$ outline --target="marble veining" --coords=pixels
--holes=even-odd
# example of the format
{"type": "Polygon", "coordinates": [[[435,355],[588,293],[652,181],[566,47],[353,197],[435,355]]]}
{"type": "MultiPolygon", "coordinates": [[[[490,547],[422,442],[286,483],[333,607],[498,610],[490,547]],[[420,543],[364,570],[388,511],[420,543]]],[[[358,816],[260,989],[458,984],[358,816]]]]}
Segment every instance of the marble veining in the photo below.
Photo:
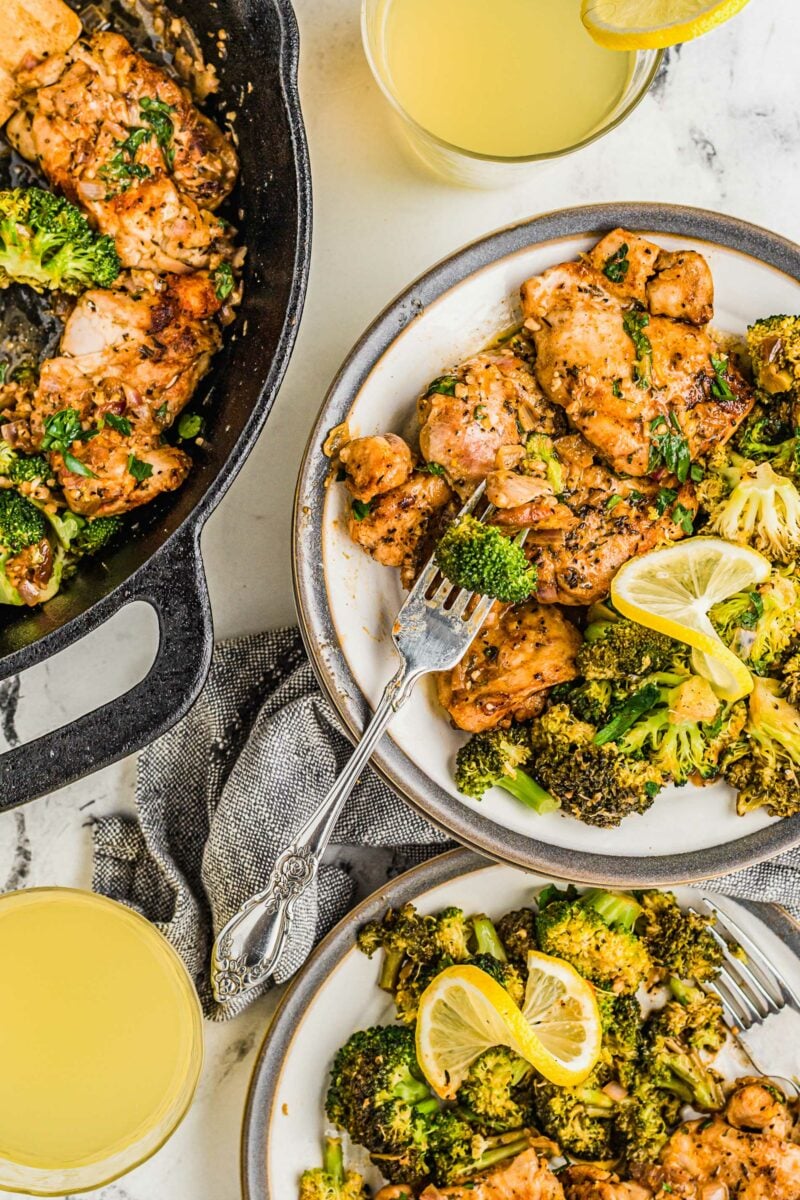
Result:
{"type": "MultiPolygon", "coordinates": [[[[204,533],[203,550],[219,637],[293,622],[290,572],[290,514],[294,478],[307,433],[329,382],[349,348],[375,314],[416,275],[458,246],[501,225],[559,207],[604,200],[644,199],[713,207],[800,240],[800,109],[797,102],[796,49],[800,41],[800,7],[795,0],[753,0],[736,20],[704,39],[668,51],[653,87],[632,118],[606,138],[542,171],[508,192],[481,193],[451,188],[417,171],[394,138],[389,115],[363,60],[358,31],[358,0],[296,0],[302,40],[301,86],[314,171],[315,221],[311,284],[294,360],[265,433],[204,533]]],[[[272,993],[228,1025],[206,1025],[206,1060],[196,1103],[176,1135],[152,1161],[95,1194],[102,1200],[236,1200],[240,1193],[238,1159],[241,1115],[252,1062],[278,998],[272,993]]],[[[125,690],[145,674],[156,646],[155,620],[146,605],[136,604],[82,642],[18,679],[0,683],[0,749],[26,741],[125,690]]],[[[136,764],[130,759],[16,812],[0,815],[0,885],[5,889],[46,884],[87,886],[90,878],[90,827],[95,815],[132,811],[136,764]]],[[[361,897],[409,865],[395,851],[345,848],[333,852],[333,859],[352,876],[361,897]]]]}

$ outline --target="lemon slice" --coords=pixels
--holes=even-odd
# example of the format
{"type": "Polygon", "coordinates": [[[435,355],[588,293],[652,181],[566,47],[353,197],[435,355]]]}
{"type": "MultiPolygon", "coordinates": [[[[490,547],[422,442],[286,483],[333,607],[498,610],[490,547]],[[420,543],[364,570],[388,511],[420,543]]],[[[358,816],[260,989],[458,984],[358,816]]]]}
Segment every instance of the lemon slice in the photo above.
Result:
{"type": "Polygon", "coordinates": [[[737,14],[749,0],[583,0],[581,14],[584,25],[595,41],[605,48],[615,50],[659,49],[692,39],[708,32],[737,14]]]}
{"type": "Polygon", "coordinates": [[[503,987],[479,968],[466,964],[445,969],[432,982],[421,996],[416,1029],[417,1056],[421,1069],[434,1091],[444,1099],[453,1099],[475,1059],[494,1046],[506,1046],[525,1059],[549,1081],[564,1086],[580,1083],[590,1073],[599,1056],[601,1040],[600,1018],[592,986],[563,960],[532,951],[528,957],[529,973],[524,1009],[520,1010],[503,987]]]}
{"type": "Polygon", "coordinates": [[[617,573],[611,585],[611,600],[622,615],[693,647],[693,668],[710,682],[722,699],[731,702],[749,693],[753,685],[750,673],[744,664],[719,638],[707,613],[712,606],[738,592],[765,581],[771,570],[770,562],[757,551],[718,538],[701,536],[631,559],[617,573]]]}

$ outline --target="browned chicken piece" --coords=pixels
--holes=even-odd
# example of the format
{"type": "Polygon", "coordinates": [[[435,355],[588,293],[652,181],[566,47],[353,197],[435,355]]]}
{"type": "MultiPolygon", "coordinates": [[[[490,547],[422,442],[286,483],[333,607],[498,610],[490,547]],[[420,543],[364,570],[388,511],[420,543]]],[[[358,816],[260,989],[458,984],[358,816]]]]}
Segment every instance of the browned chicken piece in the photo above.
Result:
{"type": "Polygon", "coordinates": [[[34,444],[40,443],[47,417],[64,408],[75,408],[83,422],[95,421],[107,412],[130,420],[138,432],[156,436],[171,424],[190,398],[221,343],[221,332],[214,317],[221,307],[208,274],[159,278],[139,276],[128,283],[131,290],[92,289],[82,294],[66,324],[61,344],[61,354],[43,363],[31,421],[34,444]]]}
{"type": "Polygon", "coordinates": [[[565,1200],[652,1200],[653,1194],[651,1188],[632,1181],[621,1181],[617,1175],[605,1169],[589,1164],[571,1165],[558,1176],[564,1190],[565,1200]]]}
{"type": "Polygon", "coordinates": [[[642,305],[646,304],[648,282],[654,273],[661,248],[640,235],[618,228],[605,235],[585,257],[591,266],[603,275],[605,288],[613,295],[623,300],[635,300],[642,305]]]}
{"type": "MultiPolygon", "coordinates": [[[[660,465],[659,438],[664,434],[684,436],[693,460],[728,439],[751,409],[755,395],[731,360],[725,367],[726,390],[718,381],[712,358],[725,358],[719,347],[704,328],[634,309],[621,284],[614,285],[588,261],[562,263],[523,283],[522,298],[526,327],[532,332],[537,349],[536,376],[547,398],[563,407],[575,426],[619,474],[647,475],[660,465]]],[[[692,305],[699,286],[696,269],[686,264],[681,268],[671,266],[660,297],[664,307],[675,308],[680,287],[687,305],[692,305]]]]}
{"type": "Polygon", "coordinates": [[[738,1129],[720,1116],[685,1123],[672,1134],[660,1153],[660,1162],[666,1180],[675,1185],[686,1183],[725,1185],[731,1200],[797,1200],[800,1195],[800,1145],[766,1132],[754,1132],[738,1129]]]}
{"type": "Polygon", "coordinates": [[[114,237],[123,266],[166,272],[185,272],[212,267],[233,256],[231,228],[211,212],[231,191],[239,168],[233,147],[216,126],[195,108],[187,94],[161,69],[147,62],[117,33],[101,33],[76,43],[66,54],[48,60],[19,80],[25,89],[19,109],[7,126],[8,138],[22,156],[37,161],[51,182],[72,200],[83,206],[101,231],[114,237]]]}
{"type": "Polygon", "coordinates": [[[670,252],[662,250],[657,258],[655,274],[647,285],[647,307],[650,313],[702,326],[711,321],[714,311],[714,291],[713,278],[707,262],[703,256],[695,251],[670,252]]]}
{"type": "Polygon", "coordinates": [[[405,483],[375,498],[370,505],[369,512],[360,518],[352,508],[347,525],[351,538],[381,564],[402,569],[404,584],[408,585],[421,559],[431,531],[450,504],[452,497],[451,489],[442,477],[415,471],[405,483]]]}
{"type": "Polygon", "coordinates": [[[648,479],[621,478],[597,461],[589,444],[578,434],[556,439],[553,444],[562,468],[565,490],[558,508],[546,514],[535,503],[498,511],[491,520],[509,531],[530,527],[525,549],[538,568],[537,599],[543,604],[587,605],[607,597],[615,572],[630,558],[664,542],[682,538],[686,531],[681,523],[693,517],[698,507],[692,484],[680,486],[669,476],[657,484],[648,479]],[[666,486],[677,494],[670,503],[664,504],[666,486]]]}
{"type": "Polygon", "coordinates": [[[50,457],[54,471],[62,487],[68,506],[74,511],[90,517],[117,515],[151,501],[160,493],[175,490],[183,483],[191,466],[191,458],[180,449],[161,443],[160,436],[136,431],[128,437],[108,428],[104,429],[89,441],[73,443],[72,453],[91,474],[87,476],[69,469],[60,453],[53,452],[50,457]]]}
{"type": "Polygon", "coordinates": [[[414,460],[410,448],[402,438],[391,433],[353,439],[339,451],[339,459],[345,470],[345,485],[354,498],[366,502],[403,484],[409,479],[414,468],[414,460]]]}
{"type": "Polygon", "coordinates": [[[747,1077],[737,1081],[737,1087],[728,1099],[726,1107],[726,1119],[737,1128],[768,1132],[780,1138],[790,1138],[793,1129],[794,1119],[792,1113],[784,1098],[769,1081],[759,1077],[747,1077]]]}
{"type": "Polygon", "coordinates": [[[549,687],[576,678],[576,656],[582,640],[578,630],[557,607],[539,605],[534,599],[515,606],[494,605],[484,625],[464,657],[454,670],[437,674],[437,689],[440,702],[458,728],[472,733],[529,719],[541,712],[549,687]]]}
{"type": "Polygon", "coordinates": [[[519,444],[524,430],[535,428],[543,433],[562,432],[559,415],[544,398],[528,364],[509,350],[499,349],[478,355],[459,366],[453,373],[434,383],[419,401],[420,446],[424,459],[442,465],[459,496],[466,497],[493,469],[498,450],[504,446],[519,444]]]}
{"type": "Polygon", "coordinates": [[[516,1157],[507,1165],[501,1166],[487,1173],[472,1178],[468,1183],[440,1188],[429,1185],[422,1194],[419,1200],[564,1200],[564,1192],[558,1179],[544,1159],[540,1159],[534,1149],[529,1149],[516,1157]]]}

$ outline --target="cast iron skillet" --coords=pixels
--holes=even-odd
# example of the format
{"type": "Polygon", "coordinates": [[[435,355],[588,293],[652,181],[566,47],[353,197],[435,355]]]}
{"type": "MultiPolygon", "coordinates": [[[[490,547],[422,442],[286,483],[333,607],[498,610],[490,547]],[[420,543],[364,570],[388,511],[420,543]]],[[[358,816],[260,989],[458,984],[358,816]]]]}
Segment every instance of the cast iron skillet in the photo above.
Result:
{"type": "Polygon", "coordinates": [[[207,445],[182,489],[140,510],[135,536],[94,563],[88,562],[60,594],[39,610],[2,609],[0,613],[0,681],[40,662],[84,636],[130,602],[144,600],[157,612],[160,640],[156,659],[147,677],[121,697],[36,740],[0,755],[0,810],[22,804],[134,752],[164,732],[189,709],[205,680],[212,652],[213,630],[199,543],[202,526],[229,486],[265,423],[292,351],[306,288],[310,250],[311,188],[307,149],[297,90],[298,30],[289,0],[220,0],[212,7],[203,0],[171,0],[170,8],[190,21],[204,49],[215,44],[209,34],[226,29],[226,58],[218,63],[223,111],[237,108],[236,130],[242,170],[232,212],[247,248],[244,300],[235,325],[226,332],[225,345],[192,405],[206,416],[207,445]]]}

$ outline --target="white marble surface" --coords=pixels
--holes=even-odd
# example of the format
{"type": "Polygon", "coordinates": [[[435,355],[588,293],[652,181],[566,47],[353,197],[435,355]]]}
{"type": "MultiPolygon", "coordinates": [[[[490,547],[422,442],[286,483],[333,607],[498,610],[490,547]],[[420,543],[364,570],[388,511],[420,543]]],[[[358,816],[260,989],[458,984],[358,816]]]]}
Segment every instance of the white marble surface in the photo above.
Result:
{"type": "MultiPolygon", "coordinates": [[[[452,189],[415,170],[396,143],[386,109],[363,60],[358,34],[358,0],[296,0],[302,35],[301,85],[312,156],[315,196],[314,252],[308,301],[293,362],[263,438],[205,531],[202,543],[219,637],[293,622],[289,558],[290,511],[295,472],[312,418],[339,363],[361,330],[397,291],[436,260],[478,235],[538,212],[585,202],[640,199],[678,202],[718,209],[800,240],[800,113],[796,67],[800,36],[798,0],[752,0],[739,18],[711,36],[672,52],[651,93],[627,124],[580,154],[543,171],[510,192],[480,193],[452,189]]],[[[241,1113],[253,1056],[275,1005],[270,997],[227,1026],[207,1026],[207,1058],[198,1099],[184,1125],[154,1160],[98,1194],[106,1200],[235,1200],[239,1195],[238,1144],[241,1113]]],[[[0,816],[0,889],[39,884],[87,885],[90,871],[89,821],[94,814],[124,810],[131,805],[136,764],[131,759],[17,812],[0,816]]],[[[144,605],[120,615],[102,631],[25,676],[19,686],[15,733],[25,741],[129,686],[146,672],[155,647],[155,621],[144,605]]],[[[381,878],[382,862],[362,859],[356,869],[362,883],[381,878]]],[[[5,713],[13,714],[15,697],[6,694],[5,713]]]]}

